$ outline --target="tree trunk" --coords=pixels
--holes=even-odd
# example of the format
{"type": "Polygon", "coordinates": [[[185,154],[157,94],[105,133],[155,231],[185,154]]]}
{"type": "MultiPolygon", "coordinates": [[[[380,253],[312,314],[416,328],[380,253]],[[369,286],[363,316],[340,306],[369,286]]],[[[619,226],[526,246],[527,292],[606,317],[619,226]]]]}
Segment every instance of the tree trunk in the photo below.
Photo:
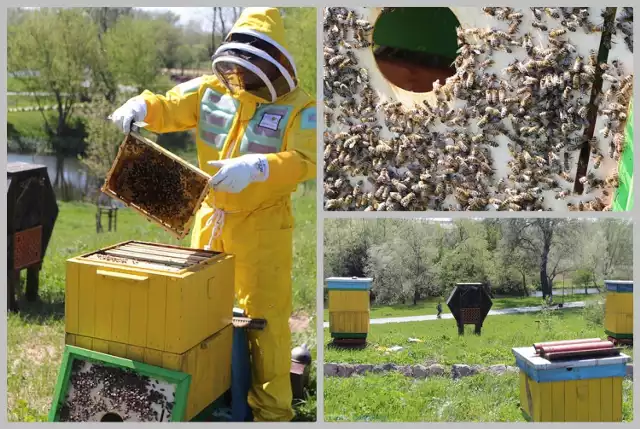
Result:
{"type": "Polygon", "coordinates": [[[416,306],[418,301],[419,295],[419,291],[418,293],[417,287],[415,291],[414,289],[413,300],[413,306],[416,306]]]}
{"type": "Polygon", "coordinates": [[[526,282],[526,276],[524,272],[522,274],[522,283],[523,287],[522,292],[523,297],[524,297],[528,296],[528,292],[526,282]]]}
{"type": "Polygon", "coordinates": [[[540,275],[541,287],[543,295],[543,299],[545,299],[552,296],[552,293],[547,272],[548,257],[550,249],[550,243],[545,242],[542,253],[541,257],[540,270],[540,275]]]}

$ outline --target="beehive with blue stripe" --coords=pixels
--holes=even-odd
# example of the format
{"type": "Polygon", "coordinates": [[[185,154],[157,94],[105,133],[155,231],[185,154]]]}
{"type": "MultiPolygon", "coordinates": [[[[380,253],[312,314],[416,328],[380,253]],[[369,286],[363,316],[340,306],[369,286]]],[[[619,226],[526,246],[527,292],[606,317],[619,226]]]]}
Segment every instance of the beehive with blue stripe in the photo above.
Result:
{"type": "Polygon", "coordinates": [[[633,339],[633,281],[606,280],[605,285],[607,290],[605,308],[605,317],[604,321],[605,331],[608,336],[616,340],[629,341],[633,339]]]}
{"type": "Polygon", "coordinates": [[[621,353],[615,356],[599,357],[585,357],[552,361],[538,355],[533,347],[512,348],[517,364],[520,370],[520,381],[519,396],[522,413],[527,420],[537,422],[622,422],[622,382],[626,372],[626,364],[629,360],[628,356],[621,353]]]}
{"type": "Polygon", "coordinates": [[[333,277],[326,279],[329,298],[329,327],[332,338],[341,339],[366,339],[369,330],[370,316],[370,310],[369,303],[372,278],[349,278],[333,277]]]}

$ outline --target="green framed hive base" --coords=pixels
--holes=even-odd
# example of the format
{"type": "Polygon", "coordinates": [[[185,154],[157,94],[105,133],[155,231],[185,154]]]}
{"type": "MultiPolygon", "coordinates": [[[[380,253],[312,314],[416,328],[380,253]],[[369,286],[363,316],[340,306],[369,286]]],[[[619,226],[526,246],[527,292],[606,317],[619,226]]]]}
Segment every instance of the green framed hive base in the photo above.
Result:
{"type": "Polygon", "coordinates": [[[332,338],[341,339],[366,339],[367,337],[367,333],[338,333],[332,332],[331,335],[332,338]]]}
{"type": "Polygon", "coordinates": [[[48,421],[53,422],[178,422],[184,419],[191,378],[189,374],[158,367],[107,354],[68,345],[65,347],[48,421]]]}
{"type": "Polygon", "coordinates": [[[614,200],[612,206],[612,211],[632,211],[634,202],[633,182],[634,168],[634,150],[633,143],[634,133],[633,98],[629,104],[629,108],[627,116],[627,120],[624,131],[625,139],[625,144],[618,168],[619,182],[619,186],[615,193],[614,200]]]}
{"type": "Polygon", "coordinates": [[[605,329],[605,333],[610,337],[620,340],[632,340],[633,338],[633,334],[624,334],[616,333],[606,330],[605,329]]]}

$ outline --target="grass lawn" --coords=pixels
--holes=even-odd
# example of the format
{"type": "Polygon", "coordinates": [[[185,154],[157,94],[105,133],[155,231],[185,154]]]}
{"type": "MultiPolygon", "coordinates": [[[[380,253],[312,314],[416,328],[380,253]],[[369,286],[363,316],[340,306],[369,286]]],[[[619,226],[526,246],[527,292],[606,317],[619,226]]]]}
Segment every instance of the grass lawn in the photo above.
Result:
{"type": "Polygon", "coordinates": [[[7,126],[12,125],[15,129],[16,132],[25,137],[38,138],[46,138],[46,133],[44,127],[44,120],[40,111],[32,111],[30,112],[7,112],[7,126]]]}
{"type": "MultiPolygon", "coordinates": [[[[46,421],[58,372],[64,341],[64,308],[65,262],[68,258],[119,242],[134,239],[171,244],[179,244],[170,235],[131,210],[122,210],[118,216],[118,232],[95,234],[95,206],[81,203],[59,203],[60,212],[47,253],[40,279],[40,301],[31,305],[21,302],[21,313],[8,315],[8,347],[7,358],[8,420],[13,422],[46,421]]],[[[309,328],[293,334],[294,345],[305,341],[311,346],[315,356],[315,322],[313,317],[315,312],[316,246],[316,206],[315,191],[294,197],[294,212],[296,216],[296,228],[294,242],[293,302],[296,310],[311,317],[309,328]]],[[[298,419],[315,421],[315,386],[311,392],[314,397],[298,408],[298,419]]],[[[315,380],[315,370],[312,370],[312,380],[315,380]]],[[[188,238],[181,243],[189,245],[188,238]]]]}
{"type": "MultiPolygon", "coordinates": [[[[35,96],[19,95],[7,95],[7,108],[28,107],[37,107],[38,105],[35,96]]],[[[40,102],[44,105],[51,105],[55,104],[55,99],[52,97],[40,97],[40,102]]]]}
{"type": "MultiPolygon", "coordinates": [[[[516,365],[511,351],[513,347],[529,346],[536,342],[580,338],[607,338],[602,325],[591,321],[584,315],[595,313],[595,309],[591,307],[586,309],[569,309],[527,314],[490,316],[485,320],[481,336],[474,336],[472,326],[466,326],[465,336],[458,336],[455,320],[437,320],[433,321],[371,325],[368,340],[369,346],[362,350],[344,350],[325,347],[325,362],[342,362],[376,364],[387,363],[408,364],[431,363],[439,363],[446,366],[459,363],[488,365],[497,364],[516,365]],[[377,347],[403,346],[403,350],[386,354],[377,347]],[[409,343],[408,338],[419,338],[423,343],[409,343]]],[[[329,330],[325,330],[325,339],[328,344],[331,340],[329,330]]]]}
{"type": "MultiPolygon", "coordinates": [[[[398,422],[454,422],[458,421],[475,422],[525,422],[519,407],[519,376],[515,374],[496,376],[485,374],[454,380],[447,377],[434,377],[427,380],[415,380],[399,374],[390,373],[385,375],[371,375],[346,378],[329,377],[324,380],[325,404],[325,420],[335,422],[375,421],[398,422]]],[[[623,421],[633,421],[633,382],[626,378],[623,382],[623,421]]]]}
{"type": "MultiPolygon", "coordinates": [[[[371,308],[371,318],[402,317],[426,315],[433,315],[437,314],[436,306],[438,302],[437,300],[420,301],[417,305],[407,304],[399,304],[387,306],[376,306],[371,308]]],[[[493,299],[493,303],[492,310],[518,307],[539,306],[543,304],[542,298],[538,297],[510,297],[506,298],[497,298],[493,299]]],[[[564,296],[564,302],[581,301],[589,301],[598,299],[600,294],[592,294],[588,295],[575,294],[564,296]]],[[[325,302],[324,317],[324,321],[329,321],[329,311],[325,302]]],[[[443,313],[450,313],[445,300],[442,300],[443,313]]],[[[555,296],[553,300],[557,303],[562,302],[562,296],[555,296]]]]}

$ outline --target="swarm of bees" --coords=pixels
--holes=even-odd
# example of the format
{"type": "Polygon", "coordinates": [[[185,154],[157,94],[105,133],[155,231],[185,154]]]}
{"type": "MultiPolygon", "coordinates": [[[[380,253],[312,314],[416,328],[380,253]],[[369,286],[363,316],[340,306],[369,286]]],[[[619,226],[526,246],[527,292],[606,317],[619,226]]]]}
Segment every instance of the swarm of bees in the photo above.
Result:
{"type": "MultiPolygon", "coordinates": [[[[403,210],[483,210],[536,211],[545,210],[543,191],[553,191],[557,200],[570,196],[575,174],[571,168],[572,155],[588,144],[591,150],[592,169],[598,169],[605,155],[617,159],[624,146],[623,128],[627,105],[632,93],[632,76],[626,75],[618,63],[599,64],[594,50],[588,57],[582,57],[571,43],[570,36],[579,30],[589,33],[603,31],[603,26],[592,23],[588,8],[531,8],[533,31],[546,32],[548,45],[534,44],[531,33],[522,31],[523,13],[508,7],[484,7],[483,12],[506,24],[506,32],[495,28],[457,28],[458,55],[454,62],[456,73],[444,82],[437,81],[432,85],[435,102],[409,106],[390,100],[382,100],[370,83],[368,70],[358,63],[354,50],[369,47],[373,25],[348,8],[324,8],[324,120],[325,210],[399,211],[403,210]],[[607,117],[600,137],[584,138],[590,109],[589,102],[594,81],[599,73],[611,86],[603,95],[599,113],[607,117]],[[508,177],[496,180],[491,148],[504,147],[499,136],[506,137],[510,160],[508,177]],[[494,51],[513,54],[514,60],[499,74],[489,72],[494,51]],[[611,154],[599,153],[598,139],[610,139],[611,154]],[[451,108],[454,100],[465,100],[464,107],[451,108]]],[[[600,188],[606,197],[606,187],[615,184],[615,179],[602,180],[592,171],[579,179],[587,195],[600,188]]],[[[568,205],[569,210],[608,210],[608,205],[591,194],[587,201],[568,205]]]]}

